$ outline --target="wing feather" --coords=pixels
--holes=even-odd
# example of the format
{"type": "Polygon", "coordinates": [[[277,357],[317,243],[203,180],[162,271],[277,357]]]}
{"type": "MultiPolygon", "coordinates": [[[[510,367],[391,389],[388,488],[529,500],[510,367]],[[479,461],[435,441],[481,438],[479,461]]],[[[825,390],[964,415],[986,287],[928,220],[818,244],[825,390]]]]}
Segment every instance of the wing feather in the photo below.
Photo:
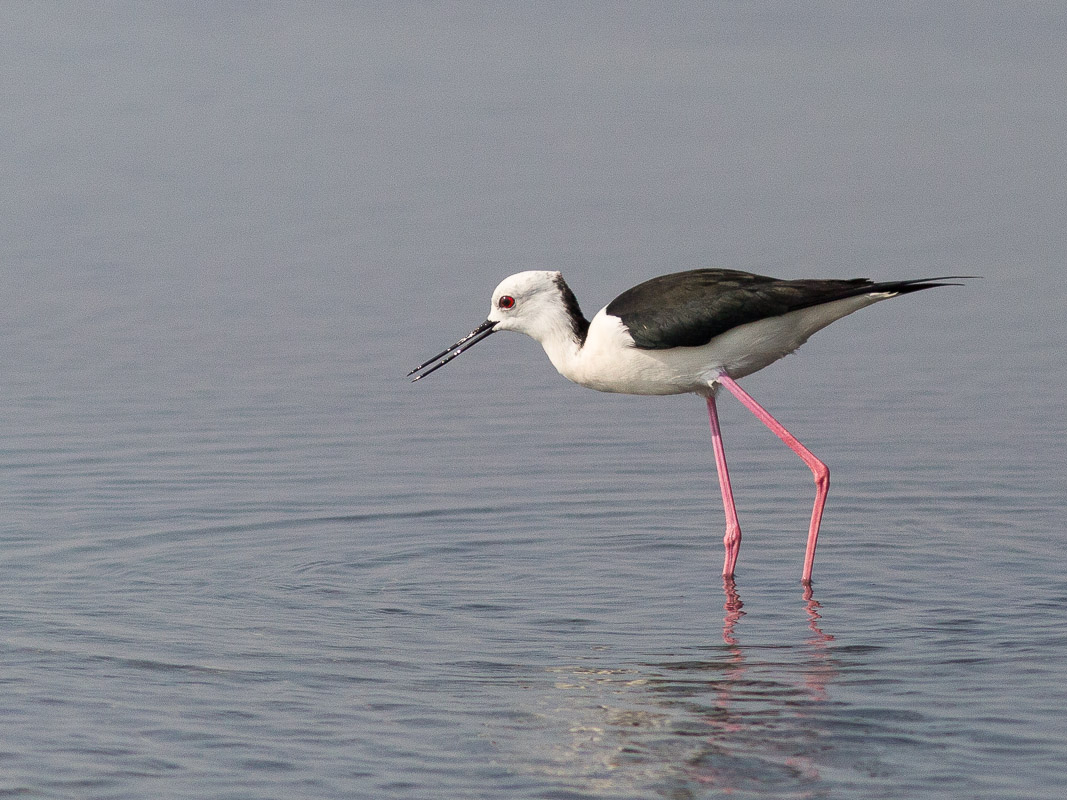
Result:
{"type": "Polygon", "coordinates": [[[715,337],[735,327],[793,311],[858,295],[873,293],[899,294],[945,284],[930,283],[941,279],[879,283],[863,278],[844,280],[782,280],[740,271],[720,269],[700,269],[656,277],[622,293],[606,306],[606,313],[620,318],[632,336],[636,347],[643,349],[664,349],[705,345],[715,337]]]}

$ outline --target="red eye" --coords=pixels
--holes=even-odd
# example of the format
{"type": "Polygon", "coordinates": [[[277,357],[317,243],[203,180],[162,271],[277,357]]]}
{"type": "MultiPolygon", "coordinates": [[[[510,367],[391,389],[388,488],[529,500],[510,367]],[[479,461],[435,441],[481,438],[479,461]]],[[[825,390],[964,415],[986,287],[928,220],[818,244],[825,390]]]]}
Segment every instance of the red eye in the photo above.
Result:
{"type": "Polygon", "coordinates": [[[515,304],[515,301],[513,297],[506,295],[499,297],[498,304],[499,308],[507,310],[512,308],[515,304]]]}

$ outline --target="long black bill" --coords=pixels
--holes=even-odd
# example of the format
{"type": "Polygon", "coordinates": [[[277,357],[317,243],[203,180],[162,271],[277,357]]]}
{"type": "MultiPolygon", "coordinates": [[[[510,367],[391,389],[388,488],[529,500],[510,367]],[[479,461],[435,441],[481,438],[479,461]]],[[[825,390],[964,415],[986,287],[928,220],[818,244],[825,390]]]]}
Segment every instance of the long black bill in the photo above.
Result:
{"type": "Polygon", "coordinates": [[[440,353],[415,368],[408,373],[409,377],[413,375],[412,382],[420,380],[448,363],[469,348],[494,332],[497,322],[487,320],[466,336],[440,353]],[[425,368],[432,364],[429,368],[425,368]]]}

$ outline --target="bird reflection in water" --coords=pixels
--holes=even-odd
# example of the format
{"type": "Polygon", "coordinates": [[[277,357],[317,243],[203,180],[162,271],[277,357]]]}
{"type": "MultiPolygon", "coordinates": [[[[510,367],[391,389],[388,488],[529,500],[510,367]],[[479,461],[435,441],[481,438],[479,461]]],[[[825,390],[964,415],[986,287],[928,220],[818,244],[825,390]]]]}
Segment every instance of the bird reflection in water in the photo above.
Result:
{"type": "MultiPolygon", "coordinates": [[[[724,596],[722,638],[728,658],[706,663],[709,688],[713,688],[714,701],[704,709],[700,719],[706,729],[702,747],[687,757],[680,771],[684,782],[716,787],[724,792],[751,791],[772,784],[815,788],[819,783],[818,748],[811,746],[810,732],[817,724],[816,708],[828,699],[827,686],[836,674],[830,643],[835,639],[822,628],[821,604],[815,598],[810,583],[804,586],[802,598],[810,632],[801,648],[770,648],[776,658],[752,657],[766,648],[744,646],[737,626],[746,613],[734,578],[723,578],[724,596]],[[803,675],[802,681],[790,680],[789,673],[803,675]]],[[[698,668],[698,664],[688,663],[687,672],[698,668]]],[[[698,693],[693,692],[692,701],[699,703],[698,693]]]]}
{"type": "MultiPolygon", "coordinates": [[[[746,643],[746,625],[757,625],[746,612],[735,580],[723,581],[724,599],[720,642],[684,646],[651,662],[606,663],[601,659],[551,669],[552,686],[541,696],[537,711],[542,724],[559,732],[539,762],[538,772],[598,797],[641,796],[705,796],[709,790],[720,794],[753,792],[800,797],[817,796],[825,790],[824,766],[833,762],[833,739],[823,735],[828,711],[828,689],[837,674],[832,635],[825,632],[824,610],[809,585],[797,596],[791,615],[807,623],[788,644],[746,643]]],[[[528,738],[519,743],[525,763],[530,763],[528,738]]],[[[614,649],[606,645],[598,653],[608,654],[614,649]]]]}

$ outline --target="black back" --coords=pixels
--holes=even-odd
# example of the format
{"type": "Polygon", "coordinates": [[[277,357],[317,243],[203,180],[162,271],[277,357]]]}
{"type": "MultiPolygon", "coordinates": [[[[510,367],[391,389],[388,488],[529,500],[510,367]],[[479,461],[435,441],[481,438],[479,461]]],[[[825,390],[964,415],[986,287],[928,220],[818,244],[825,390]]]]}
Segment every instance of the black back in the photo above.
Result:
{"type": "Polygon", "coordinates": [[[867,279],[833,280],[781,280],[734,270],[716,269],[701,269],[656,277],[622,293],[607,306],[606,312],[620,318],[628,329],[637,347],[644,349],[662,349],[705,345],[713,338],[737,326],[813,306],[859,295],[878,292],[905,293],[946,284],[930,283],[935,280],[875,283],[867,279]]]}

